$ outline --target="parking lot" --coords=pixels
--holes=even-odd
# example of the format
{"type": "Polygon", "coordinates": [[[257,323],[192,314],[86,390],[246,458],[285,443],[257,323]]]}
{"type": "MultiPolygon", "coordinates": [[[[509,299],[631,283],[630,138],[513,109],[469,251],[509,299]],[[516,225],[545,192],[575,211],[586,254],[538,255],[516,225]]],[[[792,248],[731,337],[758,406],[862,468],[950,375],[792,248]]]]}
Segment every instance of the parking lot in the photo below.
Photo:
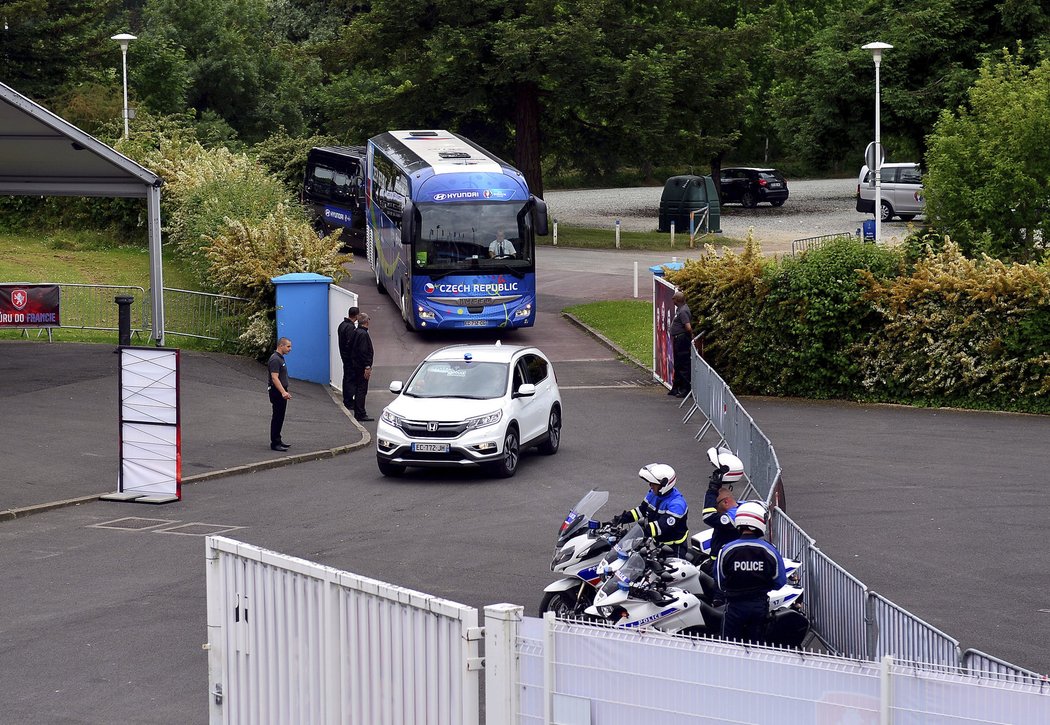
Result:
{"type": "MultiPolygon", "coordinates": [[[[855,206],[857,183],[856,176],[846,179],[797,180],[788,179],[790,197],[782,207],[775,207],[765,203],[750,209],[737,204],[723,205],[721,209],[722,235],[710,235],[703,240],[718,245],[721,238],[744,239],[751,230],[765,253],[791,252],[791,242],[796,239],[829,234],[854,233],[861,227],[864,220],[873,218],[857,212],[855,206]]],[[[570,219],[574,225],[613,229],[618,218],[624,231],[654,231],[657,226],[662,186],[615,189],[549,191],[544,195],[553,218],[570,219]]],[[[907,233],[910,224],[895,219],[883,226],[883,238],[890,243],[902,240],[907,233]]],[[[920,217],[912,225],[920,224],[924,218],[920,217]]]]}

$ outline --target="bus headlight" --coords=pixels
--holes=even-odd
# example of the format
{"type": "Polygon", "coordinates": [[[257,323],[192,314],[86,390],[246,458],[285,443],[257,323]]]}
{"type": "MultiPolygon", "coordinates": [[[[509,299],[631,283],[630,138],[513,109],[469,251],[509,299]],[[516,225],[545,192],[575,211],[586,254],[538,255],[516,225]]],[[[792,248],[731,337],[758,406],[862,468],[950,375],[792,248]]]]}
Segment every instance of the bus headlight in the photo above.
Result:
{"type": "Polygon", "coordinates": [[[532,311],[531,304],[526,305],[526,306],[515,311],[514,316],[517,319],[527,317],[531,315],[532,311]]]}
{"type": "Polygon", "coordinates": [[[418,317],[423,320],[435,320],[436,316],[434,312],[419,306],[417,310],[418,317]]]}

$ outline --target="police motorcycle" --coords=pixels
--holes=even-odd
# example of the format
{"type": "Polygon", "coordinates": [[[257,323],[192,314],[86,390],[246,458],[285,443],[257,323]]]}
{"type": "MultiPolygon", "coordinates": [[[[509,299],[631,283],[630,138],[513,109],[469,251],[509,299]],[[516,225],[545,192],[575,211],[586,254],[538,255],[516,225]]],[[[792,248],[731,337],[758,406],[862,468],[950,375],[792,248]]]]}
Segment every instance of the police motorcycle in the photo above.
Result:
{"type": "Polygon", "coordinates": [[[560,578],[545,587],[539,610],[541,616],[547,611],[553,611],[561,618],[577,616],[593,601],[595,589],[602,582],[598,569],[615,544],[621,537],[621,526],[609,523],[603,524],[593,517],[608,500],[608,491],[591,490],[570,510],[558,533],[554,553],[550,567],[560,578]]]}
{"type": "Polygon", "coordinates": [[[717,634],[721,631],[721,616],[715,609],[692,593],[666,583],[652,561],[644,558],[641,552],[635,551],[605,582],[595,596],[593,604],[585,609],[585,614],[618,627],[635,628],[650,627],[673,634],[679,633],[697,636],[717,634]]]}
{"type": "MultiPolygon", "coordinates": [[[[645,558],[642,551],[635,551],[602,586],[596,595],[593,604],[585,610],[585,615],[617,627],[632,628],[651,627],[668,633],[692,636],[717,636],[721,634],[724,606],[715,607],[695,594],[674,585],[668,569],[655,560],[645,558]]],[[[800,647],[809,633],[809,623],[804,614],[793,604],[802,593],[790,585],[769,593],[770,616],[763,643],[788,647],[800,647]]]]}

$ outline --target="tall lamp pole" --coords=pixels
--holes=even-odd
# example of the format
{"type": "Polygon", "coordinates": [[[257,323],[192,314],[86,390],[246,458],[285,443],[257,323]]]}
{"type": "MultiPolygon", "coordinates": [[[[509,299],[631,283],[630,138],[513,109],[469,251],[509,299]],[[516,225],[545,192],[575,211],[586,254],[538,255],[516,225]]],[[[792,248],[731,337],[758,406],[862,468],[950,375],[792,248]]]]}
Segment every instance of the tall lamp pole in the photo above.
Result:
{"type": "Polygon", "coordinates": [[[884,157],[881,146],[880,117],[880,68],[883,51],[894,48],[890,44],[879,42],[872,42],[861,47],[872,52],[875,68],[875,126],[874,157],[876,162],[873,170],[875,182],[875,208],[874,212],[875,218],[875,244],[879,244],[881,240],[881,169],[884,157]]]}
{"type": "Polygon", "coordinates": [[[120,45],[122,54],[123,76],[123,98],[124,140],[128,139],[129,135],[129,116],[128,95],[127,72],[127,53],[130,42],[137,39],[138,37],[127,33],[123,33],[111,37],[112,40],[117,41],[120,45]]]}

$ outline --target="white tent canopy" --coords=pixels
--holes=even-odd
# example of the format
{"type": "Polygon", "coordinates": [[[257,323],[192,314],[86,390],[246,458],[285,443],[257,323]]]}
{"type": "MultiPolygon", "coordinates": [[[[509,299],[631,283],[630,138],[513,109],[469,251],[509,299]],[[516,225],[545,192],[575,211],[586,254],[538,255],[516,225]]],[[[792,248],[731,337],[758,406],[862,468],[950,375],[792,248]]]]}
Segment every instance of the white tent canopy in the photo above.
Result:
{"type": "Polygon", "coordinates": [[[160,205],[160,188],[164,182],[160,177],[0,82],[0,195],[17,196],[79,196],[145,198],[147,202],[153,337],[158,345],[163,344],[164,327],[160,205]]]}

